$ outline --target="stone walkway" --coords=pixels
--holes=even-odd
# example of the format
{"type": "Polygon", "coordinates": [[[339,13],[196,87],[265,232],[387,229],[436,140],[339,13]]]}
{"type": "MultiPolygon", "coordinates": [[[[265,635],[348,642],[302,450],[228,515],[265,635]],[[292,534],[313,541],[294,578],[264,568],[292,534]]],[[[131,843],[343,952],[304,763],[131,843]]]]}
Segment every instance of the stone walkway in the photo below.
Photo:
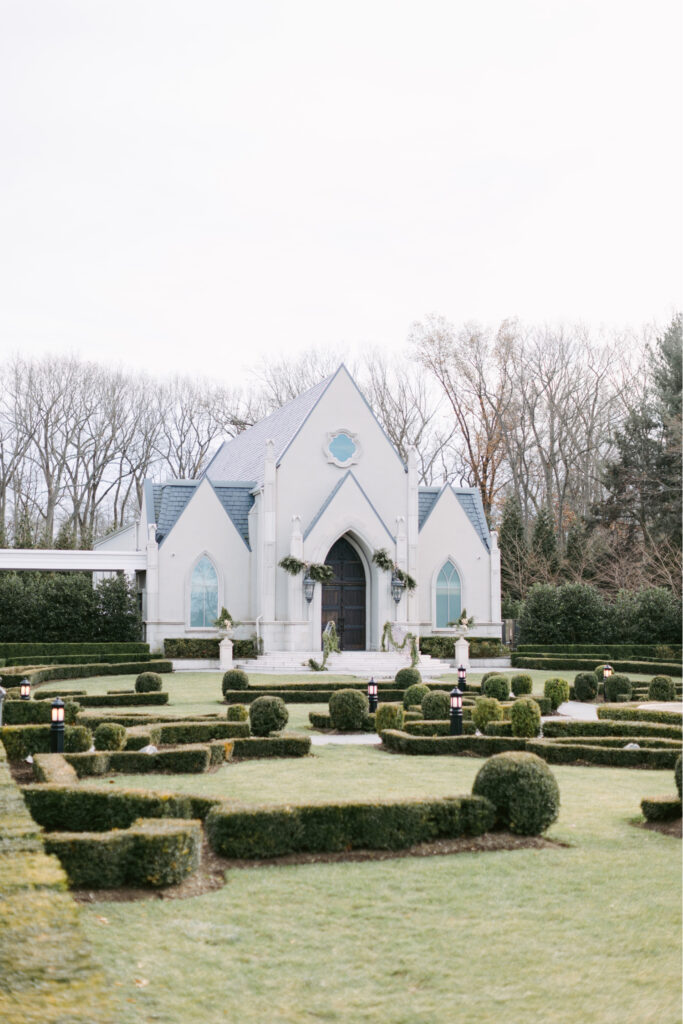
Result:
{"type": "Polygon", "coordinates": [[[332,735],[324,734],[311,736],[311,742],[313,746],[318,746],[334,744],[339,745],[381,745],[381,741],[378,735],[374,733],[368,733],[356,734],[351,733],[347,734],[338,734],[332,735]]]}

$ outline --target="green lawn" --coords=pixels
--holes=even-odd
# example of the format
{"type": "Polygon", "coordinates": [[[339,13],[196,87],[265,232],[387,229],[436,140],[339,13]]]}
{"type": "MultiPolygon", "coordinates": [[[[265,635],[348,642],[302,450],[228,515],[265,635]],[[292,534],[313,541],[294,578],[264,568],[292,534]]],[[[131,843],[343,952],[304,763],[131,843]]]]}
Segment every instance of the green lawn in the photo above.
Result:
{"type": "MultiPolygon", "coordinates": [[[[243,1024],[305,1024],[329,1020],[353,1024],[466,1024],[625,1024],[674,1024],[680,1020],[681,950],[681,845],[678,840],[632,826],[642,796],[674,792],[672,773],[599,768],[553,767],[563,797],[560,818],[547,834],[570,847],[349,863],[230,870],[225,888],[193,899],[94,904],[80,908],[85,928],[109,981],[115,1018],[125,1024],[239,1021],[243,1024]]],[[[209,793],[242,802],[275,802],[468,792],[482,760],[466,758],[414,758],[388,754],[372,747],[315,747],[307,759],[246,761],[203,776],[119,776],[99,784],[209,793]]],[[[220,710],[220,673],[165,676],[173,715],[220,710]]],[[[90,693],[123,687],[131,678],[111,677],[86,682],[90,693]]],[[[290,726],[304,728],[311,705],[290,705],[290,726]]],[[[82,680],[63,688],[86,688],[82,680]]]]}

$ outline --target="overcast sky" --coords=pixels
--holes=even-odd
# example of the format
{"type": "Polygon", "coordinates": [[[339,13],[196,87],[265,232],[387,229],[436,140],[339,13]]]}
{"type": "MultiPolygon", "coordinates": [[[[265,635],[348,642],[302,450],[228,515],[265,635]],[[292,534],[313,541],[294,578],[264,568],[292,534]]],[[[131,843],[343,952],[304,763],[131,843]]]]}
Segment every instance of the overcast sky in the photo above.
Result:
{"type": "Polygon", "coordinates": [[[458,323],[517,317],[528,322],[568,320],[636,328],[647,322],[666,323],[682,300],[681,7],[679,0],[479,0],[343,0],[238,0],[0,0],[0,352],[75,352],[112,363],[154,371],[205,373],[230,383],[253,360],[320,346],[403,349],[412,322],[434,311],[458,323]]]}

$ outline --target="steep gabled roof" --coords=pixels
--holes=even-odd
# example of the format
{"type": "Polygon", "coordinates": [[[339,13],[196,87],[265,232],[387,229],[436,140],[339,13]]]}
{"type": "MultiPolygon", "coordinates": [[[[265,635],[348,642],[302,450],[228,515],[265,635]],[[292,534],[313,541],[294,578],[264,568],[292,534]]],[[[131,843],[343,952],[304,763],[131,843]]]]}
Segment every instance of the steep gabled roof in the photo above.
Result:
{"type": "Polygon", "coordinates": [[[213,482],[224,480],[239,481],[254,480],[256,485],[262,483],[266,442],[272,438],[277,463],[310,414],[336,374],[333,374],[286,404],[233,439],[223,443],[209,464],[204,474],[213,482]]]}
{"type": "Polygon", "coordinates": [[[457,488],[447,484],[441,488],[430,487],[418,488],[418,525],[421,530],[444,491],[450,489],[460,504],[487,551],[490,551],[490,537],[480,493],[477,488],[457,488]]]}
{"type": "Polygon", "coordinates": [[[395,455],[403,465],[402,459],[345,365],[341,364],[334,373],[231,440],[223,443],[207,467],[203,475],[213,482],[229,479],[234,481],[253,480],[257,488],[263,481],[265,446],[267,441],[273,439],[275,459],[278,464],[335,378],[342,373],[346,374],[378,425],[395,455]]]}
{"type": "MultiPolygon", "coordinates": [[[[154,484],[146,481],[148,499],[153,508],[157,525],[156,540],[161,544],[171,531],[196,492],[201,482],[197,480],[185,480],[154,484]]],[[[248,514],[254,502],[254,498],[251,492],[254,486],[254,481],[240,482],[220,482],[216,484],[209,482],[221,505],[233,523],[238,533],[249,549],[248,514]]]]}

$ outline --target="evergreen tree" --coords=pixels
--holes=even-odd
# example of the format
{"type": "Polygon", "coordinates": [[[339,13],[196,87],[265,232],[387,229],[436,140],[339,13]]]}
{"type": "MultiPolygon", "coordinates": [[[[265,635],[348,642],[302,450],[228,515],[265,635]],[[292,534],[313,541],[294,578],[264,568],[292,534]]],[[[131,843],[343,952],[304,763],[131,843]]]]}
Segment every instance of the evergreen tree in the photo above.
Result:
{"type": "Polygon", "coordinates": [[[501,555],[501,577],[503,601],[513,602],[522,599],[525,593],[528,568],[528,547],[520,503],[514,495],[505,501],[499,535],[499,544],[501,555]]]}
{"type": "Polygon", "coordinates": [[[14,527],[14,540],[13,547],[19,549],[31,548],[35,547],[35,539],[33,525],[26,505],[22,505],[16,516],[14,527]]]}
{"type": "Polygon", "coordinates": [[[544,508],[539,511],[535,521],[532,536],[532,550],[537,557],[544,565],[549,573],[556,573],[559,565],[556,533],[553,515],[549,508],[544,508]]]}

